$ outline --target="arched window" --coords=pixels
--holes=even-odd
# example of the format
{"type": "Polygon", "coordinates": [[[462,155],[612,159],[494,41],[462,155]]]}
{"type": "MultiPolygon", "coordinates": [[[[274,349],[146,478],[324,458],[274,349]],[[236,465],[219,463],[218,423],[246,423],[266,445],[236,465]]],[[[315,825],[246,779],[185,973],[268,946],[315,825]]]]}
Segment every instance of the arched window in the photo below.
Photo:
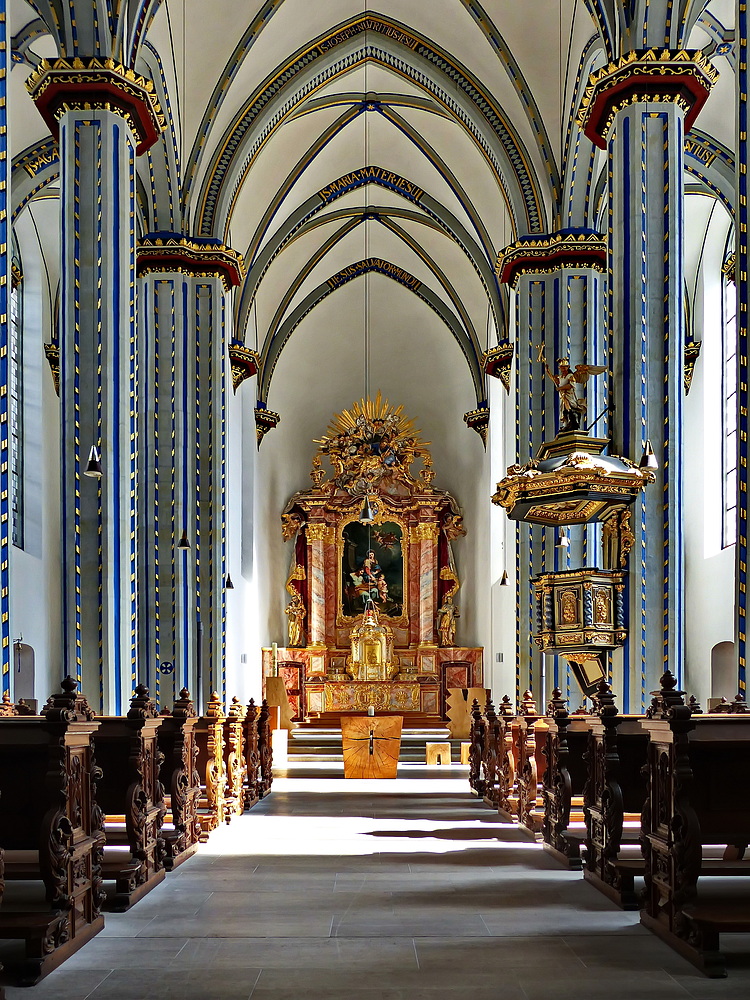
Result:
{"type": "Polygon", "coordinates": [[[723,268],[722,325],[722,392],[723,408],[722,423],[723,427],[722,478],[722,546],[726,547],[735,544],[737,525],[737,342],[736,321],[737,300],[734,276],[734,254],[729,254],[723,268]]]}

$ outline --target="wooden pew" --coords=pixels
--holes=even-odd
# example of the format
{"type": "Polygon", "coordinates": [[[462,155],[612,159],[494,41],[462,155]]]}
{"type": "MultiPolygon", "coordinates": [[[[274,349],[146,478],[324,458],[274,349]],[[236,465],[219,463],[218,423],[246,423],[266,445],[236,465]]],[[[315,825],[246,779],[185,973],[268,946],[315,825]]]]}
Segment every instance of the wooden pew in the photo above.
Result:
{"type": "Polygon", "coordinates": [[[644,876],[645,866],[639,848],[640,831],[637,827],[646,793],[645,767],[647,760],[648,734],[642,727],[643,717],[619,715],[609,684],[602,680],[597,695],[597,715],[591,719],[589,745],[586,753],[588,774],[584,792],[584,806],[586,829],[584,878],[626,910],[639,909],[640,895],[636,888],[636,879],[644,876]]]}
{"type": "Polygon", "coordinates": [[[97,717],[99,728],[95,737],[97,757],[103,772],[98,788],[99,803],[104,814],[104,826],[107,839],[103,866],[104,878],[115,880],[115,895],[108,903],[109,908],[120,912],[125,911],[164,879],[165,844],[160,832],[165,811],[163,787],[160,780],[160,767],[164,756],[157,746],[157,734],[162,722],[145,686],[137,685],[126,717],[97,717]]]}
{"type": "Polygon", "coordinates": [[[500,703],[500,716],[503,721],[503,742],[498,777],[498,811],[501,816],[509,818],[513,816],[517,807],[516,775],[517,771],[517,753],[516,740],[518,729],[516,714],[507,694],[500,703]]]}
{"type": "Polygon", "coordinates": [[[225,796],[226,792],[226,771],[224,761],[224,727],[225,717],[218,693],[214,692],[211,696],[205,715],[199,717],[194,730],[197,749],[197,766],[201,789],[198,805],[198,816],[201,827],[200,842],[207,842],[209,833],[226,820],[225,796]]]}
{"type": "Polygon", "coordinates": [[[484,802],[498,810],[503,792],[505,741],[514,713],[509,697],[505,695],[500,703],[496,712],[489,696],[485,710],[484,740],[481,765],[481,771],[484,784],[484,802]]]}
{"type": "Polygon", "coordinates": [[[485,787],[482,763],[486,742],[485,732],[486,728],[486,720],[477,700],[475,698],[472,703],[470,734],[469,765],[469,784],[473,792],[480,797],[484,796],[485,787]]]}
{"type": "Polygon", "coordinates": [[[100,728],[85,698],[78,694],[76,680],[66,677],[59,694],[51,696],[41,716],[5,715],[0,719],[0,844],[5,850],[5,879],[43,882],[46,902],[30,911],[22,898],[12,903],[6,890],[0,915],[0,937],[25,941],[25,958],[19,968],[7,970],[24,985],[31,985],[53,970],[101,930],[104,923],[101,911],[104,895],[102,883],[103,819],[97,801],[97,785],[102,773],[94,759],[92,737],[100,728]]]}
{"type": "Polygon", "coordinates": [[[232,816],[239,815],[245,810],[245,788],[247,776],[247,767],[245,759],[245,722],[246,710],[235,695],[232,700],[225,722],[224,759],[226,778],[225,807],[225,822],[230,822],[232,816]]]}
{"type": "Polygon", "coordinates": [[[258,742],[259,766],[259,776],[258,791],[261,798],[270,792],[273,780],[273,760],[269,706],[265,697],[262,702],[258,720],[258,742]]]}
{"type": "Polygon", "coordinates": [[[244,736],[246,771],[245,807],[250,808],[258,802],[261,796],[260,789],[261,782],[260,767],[260,758],[258,742],[258,721],[259,711],[253,699],[250,699],[246,711],[244,722],[245,731],[244,736]]]}
{"type": "Polygon", "coordinates": [[[649,735],[647,796],[642,815],[642,843],[645,860],[645,903],[640,920],[710,977],[725,977],[727,968],[719,947],[721,933],[750,933],[750,884],[739,898],[722,898],[720,882],[701,888],[702,875],[747,876],[750,872],[750,862],[740,860],[750,839],[750,802],[744,791],[750,786],[750,715],[739,712],[715,715],[696,715],[683,702],[671,673],[662,676],[663,708],[642,724],[649,735]],[[722,859],[706,860],[706,845],[729,845],[722,859]]]}
{"type": "Polygon", "coordinates": [[[516,739],[517,759],[517,817],[519,824],[535,834],[542,829],[544,800],[541,794],[541,786],[546,768],[546,758],[544,754],[547,726],[546,718],[538,713],[531,692],[527,690],[522,701],[521,710],[517,719],[517,735],[516,739]]]}
{"type": "Polygon", "coordinates": [[[560,690],[555,688],[550,705],[545,753],[547,764],[543,782],[544,812],[542,839],[547,850],[570,870],[580,870],[582,866],[581,848],[583,837],[583,798],[587,777],[587,762],[585,758],[589,743],[591,720],[587,714],[569,714],[560,690]],[[581,825],[579,835],[571,830],[572,821],[581,825]]]}
{"type": "Polygon", "coordinates": [[[201,828],[198,816],[198,803],[201,792],[198,772],[196,767],[197,749],[195,742],[194,731],[197,721],[197,715],[188,690],[183,688],[171,712],[167,710],[161,714],[162,722],[157,734],[158,746],[164,757],[161,773],[161,779],[166,791],[165,798],[166,810],[162,832],[165,847],[164,866],[169,872],[196,852],[200,840],[201,828]]]}
{"type": "Polygon", "coordinates": [[[488,694],[484,714],[485,720],[481,762],[481,769],[483,788],[483,798],[486,804],[496,809],[498,801],[498,782],[502,755],[502,723],[495,711],[491,697],[488,694]]]}

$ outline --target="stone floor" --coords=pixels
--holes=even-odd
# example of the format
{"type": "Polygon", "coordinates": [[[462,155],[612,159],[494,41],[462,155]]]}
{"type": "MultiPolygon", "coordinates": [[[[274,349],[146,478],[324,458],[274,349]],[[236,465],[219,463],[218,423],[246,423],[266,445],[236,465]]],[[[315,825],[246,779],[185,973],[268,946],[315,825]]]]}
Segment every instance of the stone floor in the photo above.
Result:
{"type": "Polygon", "coordinates": [[[745,1000],[750,994],[750,943],[728,937],[729,979],[710,981],[639,925],[637,914],[622,912],[574,873],[565,872],[520,830],[506,824],[467,791],[466,770],[402,768],[398,781],[344,782],[341,777],[277,778],[272,794],[248,814],[215,833],[199,854],[179,868],[129,913],[108,915],[105,930],[56,972],[31,990],[8,989],[8,1000],[143,1000],[163,997],[184,1000],[468,1000],[670,1000],[674,998],[745,1000]]]}

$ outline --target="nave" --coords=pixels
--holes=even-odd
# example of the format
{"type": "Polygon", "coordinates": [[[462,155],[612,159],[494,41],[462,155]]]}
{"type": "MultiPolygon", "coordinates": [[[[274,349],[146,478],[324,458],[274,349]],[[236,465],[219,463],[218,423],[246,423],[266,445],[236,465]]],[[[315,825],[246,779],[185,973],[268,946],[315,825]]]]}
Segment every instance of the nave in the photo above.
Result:
{"type": "Polygon", "coordinates": [[[465,769],[454,768],[448,779],[438,769],[401,765],[398,781],[341,781],[340,776],[276,777],[273,793],[223,829],[128,913],[107,915],[106,929],[32,990],[8,989],[9,1000],[144,1000],[155,997],[188,1000],[454,1000],[541,1000],[586,997],[590,1000],[745,999],[750,987],[750,955],[729,936],[721,938],[731,974],[729,980],[709,980],[639,924],[639,914],[620,910],[574,872],[563,871],[523,830],[507,824],[468,792],[465,769]]]}

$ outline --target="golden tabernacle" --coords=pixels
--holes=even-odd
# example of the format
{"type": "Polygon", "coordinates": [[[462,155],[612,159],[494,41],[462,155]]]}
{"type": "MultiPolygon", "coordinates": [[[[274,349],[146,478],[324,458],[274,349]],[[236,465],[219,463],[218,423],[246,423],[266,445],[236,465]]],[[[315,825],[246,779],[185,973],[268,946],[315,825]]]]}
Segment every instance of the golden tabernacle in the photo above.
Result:
{"type": "Polygon", "coordinates": [[[333,418],[326,434],[317,440],[310,474],[312,488],[294,494],[281,514],[284,539],[293,543],[287,586],[288,645],[263,651],[264,677],[281,676],[297,723],[337,726],[341,713],[361,713],[372,705],[379,711],[402,713],[406,725],[440,725],[445,718],[447,690],[483,685],[482,649],[455,644],[460,613],[456,598],[460,585],[451,545],[465,534],[460,509],[452,495],[435,487],[431,455],[410,418],[379,396],[361,401],[333,418]]]}

